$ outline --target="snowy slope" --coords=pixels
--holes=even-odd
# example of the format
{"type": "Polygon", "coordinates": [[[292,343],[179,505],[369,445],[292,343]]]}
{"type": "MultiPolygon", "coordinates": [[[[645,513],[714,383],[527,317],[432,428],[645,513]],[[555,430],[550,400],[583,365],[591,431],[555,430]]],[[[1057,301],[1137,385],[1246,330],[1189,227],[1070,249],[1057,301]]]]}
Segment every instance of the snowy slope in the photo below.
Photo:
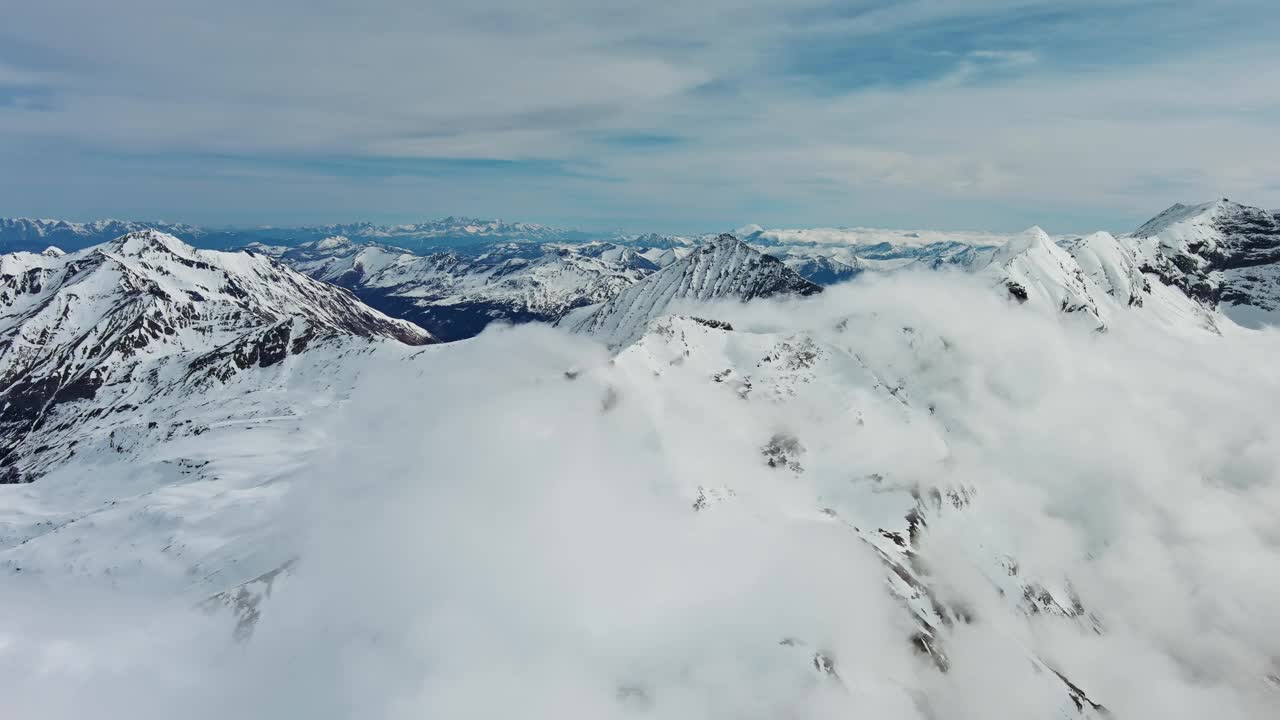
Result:
{"type": "Polygon", "coordinates": [[[803,278],[820,285],[830,285],[852,279],[865,270],[864,264],[855,257],[850,258],[850,262],[845,262],[821,255],[787,255],[781,257],[787,266],[803,278]]]}
{"type": "Polygon", "coordinates": [[[1005,245],[978,255],[968,269],[990,278],[997,284],[1003,284],[1012,298],[1058,308],[1067,313],[1082,312],[1101,322],[1103,313],[1091,291],[1096,290],[1070,253],[1059,247],[1040,227],[1034,227],[1009,240],[1005,245]]]}
{"type": "MultiPolygon", "coordinates": [[[[670,390],[663,386],[701,382],[745,402],[742,412],[787,416],[787,423],[759,444],[760,462],[785,479],[817,475],[819,496],[810,507],[786,505],[770,509],[801,523],[838,528],[865,543],[881,563],[881,583],[913,617],[915,630],[908,640],[917,653],[944,672],[950,669],[946,637],[957,626],[972,622],[973,607],[950,603],[930,573],[930,549],[924,542],[932,524],[966,524],[966,514],[980,514],[983,500],[976,487],[920,471],[930,464],[944,462],[948,452],[945,426],[957,420],[939,413],[930,378],[919,375],[921,368],[945,364],[952,349],[944,338],[909,328],[890,334],[874,316],[854,314],[828,330],[781,333],[739,330],[689,317],[667,317],[651,322],[643,336],[616,357],[620,371],[659,395],[670,390]],[[879,430],[914,427],[915,456],[890,473],[883,465],[888,459],[872,449],[879,430]],[[805,408],[797,415],[778,408],[805,408]],[[861,446],[861,455],[848,445],[861,446]]],[[[963,536],[948,551],[969,561],[1007,604],[1000,610],[1012,617],[1050,616],[1062,624],[1093,632],[1100,618],[1082,605],[1067,578],[1043,575],[1018,559],[1017,543],[990,528],[963,536]]],[[[1105,711],[1069,680],[1032,653],[1025,660],[1044,669],[1044,692],[1058,695],[1057,717],[1105,717],[1105,711]]],[[[687,488],[694,511],[722,514],[738,504],[761,508],[761,487],[746,483],[687,488]]]]}
{"type": "Polygon", "coordinates": [[[251,367],[268,367],[317,343],[341,338],[420,345],[435,341],[421,328],[370,309],[345,290],[313,280],[263,256],[195,250],[172,236],[153,231],[143,231],[79,252],[62,255],[17,253],[0,256],[0,445],[0,461],[11,478],[27,479],[74,452],[87,423],[107,421],[115,412],[131,425],[140,399],[201,384],[224,381],[251,367]]]}
{"type": "Polygon", "coordinates": [[[424,254],[451,249],[469,253],[483,247],[500,243],[511,243],[534,246],[556,242],[577,243],[588,242],[598,238],[600,234],[552,227],[541,224],[451,216],[440,220],[392,225],[382,225],[366,222],[335,224],[320,226],[241,228],[224,231],[222,236],[238,239],[238,248],[254,242],[265,246],[290,247],[316,243],[332,237],[348,237],[361,244],[377,244],[424,254]]]}
{"type": "Polygon", "coordinates": [[[610,242],[594,242],[585,244],[548,244],[546,249],[580,254],[588,257],[592,257],[624,269],[652,272],[658,270],[660,266],[646,256],[644,251],[650,248],[639,249],[610,242]]]}
{"type": "Polygon", "coordinates": [[[281,501],[289,489],[290,475],[326,448],[325,428],[351,395],[388,359],[400,362],[423,350],[392,339],[331,333],[294,318],[257,336],[250,334],[224,348],[155,357],[104,375],[106,383],[89,398],[55,404],[9,456],[29,484],[5,486],[0,497],[0,571],[54,586],[103,580],[193,604],[288,563],[297,550],[279,542],[281,501]]]}
{"type": "Polygon", "coordinates": [[[417,250],[438,247],[461,247],[498,242],[529,242],[534,243],[583,240],[590,239],[590,234],[533,223],[507,222],[497,219],[485,219],[451,216],[438,221],[393,225],[376,225],[369,223],[327,226],[312,230],[329,236],[342,235],[367,241],[380,242],[417,250]]]}
{"type": "MultiPolygon", "coordinates": [[[[82,253],[4,256],[4,358],[25,382],[92,397],[56,398],[31,431],[2,428],[27,484],[0,487],[0,664],[8,706],[38,717],[275,717],[301,711],[316,717],[558,717],[570,706],[590,717],[754,717],[1027,718],[1267,717],[1274,710],[1279,586],[1273,582],[1276,424],[1267,422],[1280,395],[1266,333],[1175,334],[1162,323],[1125,323],[1151,313],[1180,291],[1143,277],[1134,247],[1103,233],[1056,243],[1034,229],[954,272],[874,276],[821,291],[778,261],[724,236],[624,290],[585,331],[620,351],[547,327],[516,328],[420,349],[427,336],[265,256],[200,252],[150,232],[82,253]],[[788,302],[698,303],[808,294],[788,302]],[[1021,283],[1027,306],[1010,301],[1009,282],[1021,283]],[[1093,333],[1095,319],[1123,326],[1119,332],[1093,333]]],[[[406,278],[440,272],[417,256],[333,241],[308,261],[321,276],[406,278]]],[[[518,275],[542,260],[507,252],[484,261],[518,275]]],[[[623,262],[629,254],[597,245],[577,257],[623,262]]]]}
{"type": "Polygon", "coordinates": [[[321,280],[347,287],[372,306],[421,325],[445,341],[472,337],[496,319],[514,322],[555,321],[571,309],[607,300],[658,268],[632,248],[609,243],[569,245],[551,243],[544,245],[500,243],[483,246],[483,252],[470,256],[449,252],[421,256],[381,245],[355,243],[344,237],[335,237],[289,249],[262,249],[302,272],[321,280]]]}
{"type": "Polygon", "coordinates": [[[1083,318],[1087,325],[1102,330],[1120,317],[1138,318],[1181,333],[1219,332],[1220,316],[1211,308],[1175,288],[1161,287],[1157,277],[1145,273],[1141,246],[1128,238],[1117,238],[1106,232],[1054,239],[1038,226],[1008,238],[1000,247],[971,248],[927,263],[915,262],[889,270],[880,265],[880,273],[914,269],[961,270],[981,278],[998,293],[1035,308],[1053,310],[1083,318]]]}
{"type": "Polygon", "coordinates": [[[1174,205],[1142,226],[1130,238],[1138,247],[1144,270],[1210,306],[1220,306],[1227,315],[1247,325],[1276,324],[1280,319],[1280,222],[1272,213],[1225,200],[1196,205],[1174,205]]]}
{"type": "Polygon", "coordinates": [[[630,287],[589,314],[566,318],[562,324],[572,332],[594,335],[612,347],[625,346],[638,337],[650,321],[670,312],[676,303],[722,299],[748,300],[777,295],[810,295],[821,291],[821,287],[801,277],[776,258],[762,254],[731,235],[726,234],[696,248],[691,254],[630,287]]]}
{"type": "Polygon", "coordinates": [[[962,267],[1008,285],[1015,297],[1057,305],[1064,311],[1084,313],[1104,327],[1109,317],[1125,308],[1141,308],[1153,295],[1157,297],[1155,312],[1166,322],[1213,329],[1218,310],[1236,322],[1252,327],[1280,323],[1280,224],[1273,213],[1222,200],[1195,205],[1174,205],[1131,234],[1117,237],[1105,232],[1082,236],[1052,237],[1038,228],[1014,235],[853,229],[766,230],[756,227],[743,239],[760,248],[777,253],[798,269],[805,261],[840,263],[875,272],[962,267]],[[1168,287],[1152,289],[1151,281],[1168,287]]]}

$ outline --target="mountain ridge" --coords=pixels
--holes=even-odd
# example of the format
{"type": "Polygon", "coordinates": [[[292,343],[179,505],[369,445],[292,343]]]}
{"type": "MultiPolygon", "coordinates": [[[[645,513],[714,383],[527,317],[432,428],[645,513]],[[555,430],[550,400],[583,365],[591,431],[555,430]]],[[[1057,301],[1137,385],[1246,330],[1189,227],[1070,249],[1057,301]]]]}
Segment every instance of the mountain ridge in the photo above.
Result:
{"type": "Polygon", "coordinates": [[[269,367],[321,340],[344,337],[393,342],[413,346],[434,343],[436,338],[409,322],[391,318],[364,305],[347,290],[313,280],[271,259],[250,254],[193,249],[173,236],[150,230],[131,233],[105,244],[59,256],[18,253],[0,256],[0,415],[0,465],[8,472],[30,473],[34,466],[46,465],[47,443],[27,441],[48,424],[66,426],[82,413],[95,411],[85,401],[98,401],[98,394],[158,387],[167,382],[188,383],[210,378],[220,381],[251,367],[269,367]]]}

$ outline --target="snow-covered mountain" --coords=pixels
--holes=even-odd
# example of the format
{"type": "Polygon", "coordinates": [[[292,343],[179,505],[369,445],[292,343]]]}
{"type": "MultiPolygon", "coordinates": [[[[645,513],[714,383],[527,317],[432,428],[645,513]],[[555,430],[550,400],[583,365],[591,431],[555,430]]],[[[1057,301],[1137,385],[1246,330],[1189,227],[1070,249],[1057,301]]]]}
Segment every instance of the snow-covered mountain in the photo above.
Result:
{"type": "MultiPolygon", "coordinates": [[[[1143,232],[1117,237],[1105,232],[1054,238],[1038,227],[1013,235],[906,233],[859,231],[768,231],[748,228],[756,250],[766,250],[802,278],[819,285],[837,284],[865,273],[962,270],[985,278],[996,290],[1016,300],[1081,315],[1101,330],[1119,314],[1137,312],[1192,332],[1217,328],[1217,302],[1170,274],[1199,262],[1186,254],[1190,249],[1161,251],[1146,231],[1202,217],[1208,206],[1200,212],[1169,211],[1172,222],[1148,223],[1143,232]]],[[[651,235],[631,237],[619,243],[490,243],[465,254],[451,252],[417,256],[389,246],[331,238],[291,248],[252,245],[253,250],[270,254],[317,278],[353,289],[364,301],[392,315],[415,321],[447,341],[472,336],[493,320],[555,322],[574,327],[597,308],[584,308],[613,299],[643,277],[686,261],[699,248],[714,246],[719,238],[679,238],[651,235]]],[[[1253,241],[1237,239],[1248,231],[1224,222],[1216,232],[1224,238],[1214,246],[1253,248],[1248,270],[1235,269],[1239,288],[1251,288],[1250,297],[1267,306],[1267,274],[1271,269],[1264,231],[1255,232],[1253,241]]],[[[1249,210],[1255,226],[1265,228],[1266,212],[1249,210]]],[[[637,326],[628,323],[628,338],[637,326]]]]}
{"type": "Polygon", "coordinates": [[[1271,212],[1223,200],[1195,205],[1174,205],[1130,234],[1117,237],[1103,231],[1084,236],[1052,237],[1038,227],[1013,235],[853,229],[775,230],[756,229],[746,237],[754,246],[777,253],[804,276],[829,285],[822,264],[849,264],[856,272],[888,273],[916,269],[944,270],[956,267],[988,278],[1018,300],[1049,303],[1068,313],[1083,313],[1101,327],[1118,312],[1140,307],[1169,324],[1214,329],[1219,309],[1234,321],[1250,326],[1280,324],[1280,223],[1271,212]]]}
{"type": "MultiPolygon", "coordinates": [[[[0,219],[0,250],[38,252],[49,246],[75,251],[136,230],[155,229],[204,247],[249,247],[296,265],[307,264],[309,273],[321,278],[322,255],[331,254],[336,268],[354,254],[341,248],[326,248],[326,238],[345,236],[389,258],[404,248],[423,255],[451,249],[461,257],[451,267],[417,272],[424,293],[419,296],[406,286],[383,283],[368,291],[350,275],[340,282],[385,311],[424,323],[448,340],[473,335],[495,318],[516,322],[554,320],[570,309],[606,299],[652,268],[670,266],[716,236],[642,234],[613,236],[612,242],[599,242],[601,235],[534,224],[449,216],[439,221],[398,225],[365,223],[289,228],[214,229],[162,223],[107,221],[76,223],[57,220],[0,219]],[[506,277],[502,262],[521,260],[546,266],[529,272],[538,278],[506,277]],[[547,250],[564,253],[573,267],[557,267],[547,250]],[[592,246],[605,267],[587,267],[576,261],[592,256],[592,246]],[[626,247],[635,257],[613,257],[626,247]],[[472,277],[464,281],[446,279],[460,274],[472,277]],[[285,248],[296,247],[299,251],[285,258],[285,248]]],[[[1235,320],[1253,326],[1276,324],[1280,311],[1280,225],[1274,213],[1223,200],[1199,205],[1174,205],[1102,253],[1121,274],[1129,273],[1135,253],[1140,274],[1176,288],[1210,309],[1220,308],[1235,320]]],[[[971,232],[911,231],[858,228],[767,229],[747,225],[740,234],[744,242],[783,260],[803,277],[822,285],[845,281],[862,272],[894,272],[906,269],[980,268],[987,262],[1004,263],[1012,254],[996,257],[999,248],[1026,235],[971,232]]],[[[1096,307],[1089,293],[1112,294],[1113,287],[1086,288],[1074,279],[1076,267],[1052,272],[1062,257],[1037,266],[1057,276],[1043,280],[1064,289],[1057,299],[1100,318],[1107,312],[1096,307]]],[[[1084,237],[1049,237],[1050,243],[1068,252],[1084,237]]],[[[1089,245],[1111,244],[1104,236],[1090,236],[1089,245]]],[[[1040,261],[1027,259],[1014,264],[1029,267],[1040,261]]],[[[1057,255],[1042,247],[1032,253],[1057,255]]]]}
{"type": "Polygon", "coordinates": [[[850,258],[851,262],[844,262],[822,255],[803,255],[799,256],[787,255],[782,258],[785,264],[803,278],[820,285],[830,285],[846,281],[855,277],[865,270],[863,263],[856,258],[850,258]]]}
{"type": "Polygon", "coordinates": [[[671,247],[667,248],[657,247],[652,247],[639,251],[641,255],[658,267],[665,267],[686,257],[692,252],[692,247],[671,247]]]}
{"type": "Polygon", "coordinates": [[[512,223],[499,220],[451,216],[437,221],[395,225],[377,225],[370,223],[343,224],[301,229],[299,236],[320,234],[326,237],[341,236],[372,242],[377,242],[417,251],[451,247],[460,248],[503,242],[547,243],[552,242],[584,242],[597,238],[598,234],[552,227],[540,224],[519,222],[512,223]]]}
{"type": "Polygon", "coordinates": [[[611,242],[628,246],[659,250],[686,249],[714,238],[716,235],[700,235],[690,236],[666,235],[655,233],[618,235],[610,238],[611,242]]]}
{"type": "Polygon", "coordinates": [[[1224,200],[1196,205],[1174,205],[1135,231],[1131,238],[1139,253],[1143,271],[1155,274],[1164,282],[1211,306],[1219,306],[1236,321],[1251,325],[1280,323],[1280,222],[1272,212],[1224,200]]]}
{"type": "Polygon", "coordinates": [[[761,253],[731,235],[725,234],[697,247],[689,255],[630,287],[598,308],[585,309],[564,319],[561,324],[573,332],[595,335],[611,347],[623,347],[639,337],[649,322],[670,312],[680,303],[720,300],[747,300],[783,295],[810,295],[822,291],[820,286],[803,278],[777,258],[761,253]]]}
{"type": "Polygon", "coordinates": [[[1230,708],[1225,717],[1265,718],[1274,702],[1274,658],[1275,588],[1267,574],[1273,424],[1263,423],[1280,386],[1254,359],[1270,348],[1263,333],[1182,338],[1151,330],[1097,334],[1050,307],[1009,303],[978,273],[876,276],[783,304],[719,303],[722,322],[668,315],[649,321],[634,342],[614,355],[549,327],[524,327],[418,351],[389,339],[318,343],[279,362],[167,392],[138,392],[73,430],[81,443],[30,485],[0,487],[0,571],[13,602],[3,622],[13,705],[24,710],[62,686],[56,719],[90,702],[108,716],[129,707],[146,720],[183,708],[195,717],[267,717],[263,697],[308,698],[340,718],[464,706],[486,718],[516,707],[501,693],[463,691],[516,682],[494,668],[522,668],[552,692],[522,695],[517,703],[533,716],[553,716],[568,699],[600,708],[603,716],[732,717],[756,707],[923,720],[941,717],[1157,718],[1171,703],[1230,708]],[[64,605],[104,603],[125,605],[138,595],[177,599],[166,611],[74,623],[64,605]],[[135,695],[101,688],[151,688],[140,711],[135,695]]]}
{"type": "Polygon", "coordinates": [[[1130,243],[1104,232],[1054,242],[1041,228],[1033,227],[1000,247],[981,250],[965,257],[958,266],[987,280],[993,287],[1004,290],[1017,302],[1059,309],[1062,313],[1082,315],[1096,328],[1103,329],[1120,314],[1141,312],[1157,322],[1192,330],[1200,328],[1216,331],[1214,311],[1177,291],[1155,285],[1143,273],[1138,249],[1130,243]]]}
{"type": "Polygon", "coordinates": [[[471,338],[491,322],[555,322],[571,309],[608,300],[658,268],[634,249],[605,242],[579,245],[510,243],[488,244],[480,254],[471,255],[449,252],[420,255],[382,245],[355,243],[344,237],[334,237],[288,249],[252,245],[250,250],[266,253],[315,278],[351,289],[366,303],[389,314],[419,324],[444,341],[471,338]]]}
{"type": "Polygon", "coordinates": [[[164,424],[155,415],[156,397],[169,396],[179,407],[201,393],[197,389],[222,384],[240,374],[275,365],[320,345],[331,349],[383,341],[418,346],[435,341],[426,331],[406,321],[393,319],[364,305],[346,290],[314,280],[268,258],[249,254],[197,250],[159,231],[140,231],[99,246],[69,254],[14,253],[0,256],[0,464],[10,480],[29,480],[90,446],[112,446],[126,442],[156,442],[202,429],[164,424]]]}
{"type": "Polygon", "coordinates": [[[128,233],[146,230],[154,230],[178,237],[189,242],[200,240],[210,232],[194,226],[159,222],[146,222],[103,220],[84,223],[70,222],[62,220],[23,218],[0,218],[0,252],[7,253],[21,251],[38,252],[49,246],[55,246],[68,251],[78,250],[112,240],[128,233]]]}
{"type": "Polygon", "coordinates": [[[701,243],[492,242],[468,252],[420,254],[335,236],[293,247],[259,244],[240,254],[197,250],[162,232],[140,231],[82,251],[0,256],[0,474],[0,671],[7,704],[27,716],[226,717],[558,716],[568,707],[592,717],[1152,718],[1173,716],[1270,717],[1280,685],[1280,587],[1274,582],[1277,424],[1276,334],[1238,328],[1231,313],[1271,302],[1274,227],[1251,209],[1214,204],[1172,211],[1130,236],[1052,237],[1038,227],[996,242],[754,244],[724,234],[701,243]],[[440,345],[412,316],[561,320],[440,345]],[[826,289],[811,279],[846,266],[861,272],[826,289]]]}

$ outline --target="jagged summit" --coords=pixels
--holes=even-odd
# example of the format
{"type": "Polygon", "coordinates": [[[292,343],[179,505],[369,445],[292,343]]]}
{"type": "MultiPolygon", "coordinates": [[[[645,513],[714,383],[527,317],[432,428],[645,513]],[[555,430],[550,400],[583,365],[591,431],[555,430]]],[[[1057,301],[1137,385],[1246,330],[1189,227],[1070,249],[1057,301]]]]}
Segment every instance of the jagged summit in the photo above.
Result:
{"type": "MultiPolygon", "coordinates": [[[[1009,688],[1018,718],[1149,717],[1127,669],[1160,688],[1192,683],[1183,704],[1268,718],[1279,668],[1267,633],[1270,580],[1246,563],[1223,572],[1222,556],[1261,559],[1276,435],[1270,415],[1280,393],[1267,362],[1277,338],[1221,325],[1221,337],[1163,338],[1156,318],[1223,320],[1218,311],[1157,279],[1156,270],[1219,273],[1225,298],[1233,274],[1270,268],[1266,221],[1245,207],[1172,211],[1146,235],[1053,237],[1036,226],[993,247],[926,241],[770,245],[723,234],[683,248],[608,242],[498,242],[424,255],[333,234],[291,247],[260,244],[243,253],[203,252],[161,232],[135,231],[82,251],[0,255],[0,482],[7,499],[0,514],[0,576],[19,605],[10,653],[20,671],[64,639],[81,661],[50,671],[39,661],[26,707],[45,707],[48,687],[89,688],[77,705],[118,701],[120,716],[136,697],[121,682],[192,704],[153,676],[157,657],[216,698],[249,697],[240,715],[254,716],[259,677],[301,647],[328,658],[355,647],[373,676],[402,657],[479,672],[587,657],[586,676],[558,675],[601,715],[817,714],[913,718],[1000,715],[989,688],[1009,688]],[[561,324],[623,348],[607,360],[599,347],[543,328],[488,333],[475,341],[419,348],[427,333],[367,308],[341,285],[403,317],[534,320],[575,312],[561,324]],[[820,292],[814,280],[865,268],[866,273],[916,268],[892,280],[858,282],[808,300],[727,309],[736,300],[820,292]],[[396,637],[437,617],[461,618],[472,630],[397,646],[396,637]],[[425,562],[368,562],[403,555],[406,537],[442,551],[425,562]],[[1146,624],[1150,612],[1191,591],[1194,610],[1146,624]],[[1213,621],[1212,643],[1183,643],[1189,619],[1213,621]],[[420,602],[400,589],[450,587],[420,602]],[[449,662],[461,656],[480,643],[485,662],[449,662]],[[1136,561],[1179,573],[1131,573],[1136,561]],[[1206,530],[1163,542],[1170,527],[1206,530]],[[546,635],[543,646],[502,641],[546,635]],[[784,694],[753,696],[753,682],[784,694]],[[25,610],[56,607],[48,621],[25,610]]],[[[411,671],[380,691],[370,713],[422,685],[411,671]]],[[[303,692],[333,673],[324,661],[293,675],[303,692]]],[[[544,692],[551,715],[566,695],[544,692]]]]}
{"type": "Polygon", "coordinates": [[[570,331],[598,336],[613,348],[623,347],[639,337],[649,322],[667,313],[674,303],[685,301],[701,302],[724,299],[748,300],[777,295],[809,295],[821,292],[820,286],[803,278],[777,258],[757,251],[731,234],[722,234],[695,248],[687,257],[671,264],[629,288],[613,299],[586,315],[566,319],[570,331]]]}
{"type": "Polygon", "coordinates": [[[78,411],[61,412],[63,404],[92,399],[107,387],[133,392],[158,390],[160,382],[185,383],[207,378],[225,379],[251,366],[267,367],[329,338],[422,345],[436,340],[421,328],[369,308],[344,289],[314,280],[262,255],[198,250],[165,233],[144,229],[104,244],[66,255],[8,254],[0,257],[0,465],[9,465],[37,451],[23,443],[35,428],[64,422],[78,411]]]}
{"type": "Polygon", "coordinates": [[[152,229],[147,229],[128,233],[109,242],[94,248],[90,251],[97,253],[117,253],[122,255],[139,256],[155,252],[172,254],[187,257],[194,257],[199,251],[173,235],[152,229]]]}

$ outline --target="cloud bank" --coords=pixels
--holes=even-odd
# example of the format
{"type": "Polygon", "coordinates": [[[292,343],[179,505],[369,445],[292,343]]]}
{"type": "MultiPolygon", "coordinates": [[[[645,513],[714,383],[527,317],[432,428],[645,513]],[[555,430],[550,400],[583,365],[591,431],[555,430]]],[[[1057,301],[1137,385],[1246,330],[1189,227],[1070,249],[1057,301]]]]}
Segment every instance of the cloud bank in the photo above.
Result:
{"type": "Polygon", "coordinates": [[[233,642],[230,617],[193,612],[188,599],[147,596],[130,584],[82,580],[74,594],[20,585],[0,596],[0,689],[15,714],[40,716],[405,718],[412,717],[748,717],[1022,718],[1074,711],[1051,667],[1121,718],[1269,718],[1279,692],[1280,581],[1277,577],[1280,431],[1272,416],[1280,395],[1277,333],[1243,331],[1186,339],[1123,317],[1105,334],[1056,314],[1013,306],[963,277],[936,275],[858,281],[811,299],[696,309],[732,323],[732,333],[677,319],[613,360],[592,342],[536,326],[491,330],[477,338],[372,369],[332,427],[327,449],[297,471],[285,499],[260,511],[301,563],[273,589],[250,640],[233,642]],[[930,505],[912,564],[941,604],[967,616],[939,630],[948,672],[912,647],[919,620],[890,589],[891,573],[860,530],[893,529],[915,493],[964,491],[966,503],[930,505]],[[1079,601],[1083,614],[1028,613],[1013,582],[1032,582],[1079,601]]]}

